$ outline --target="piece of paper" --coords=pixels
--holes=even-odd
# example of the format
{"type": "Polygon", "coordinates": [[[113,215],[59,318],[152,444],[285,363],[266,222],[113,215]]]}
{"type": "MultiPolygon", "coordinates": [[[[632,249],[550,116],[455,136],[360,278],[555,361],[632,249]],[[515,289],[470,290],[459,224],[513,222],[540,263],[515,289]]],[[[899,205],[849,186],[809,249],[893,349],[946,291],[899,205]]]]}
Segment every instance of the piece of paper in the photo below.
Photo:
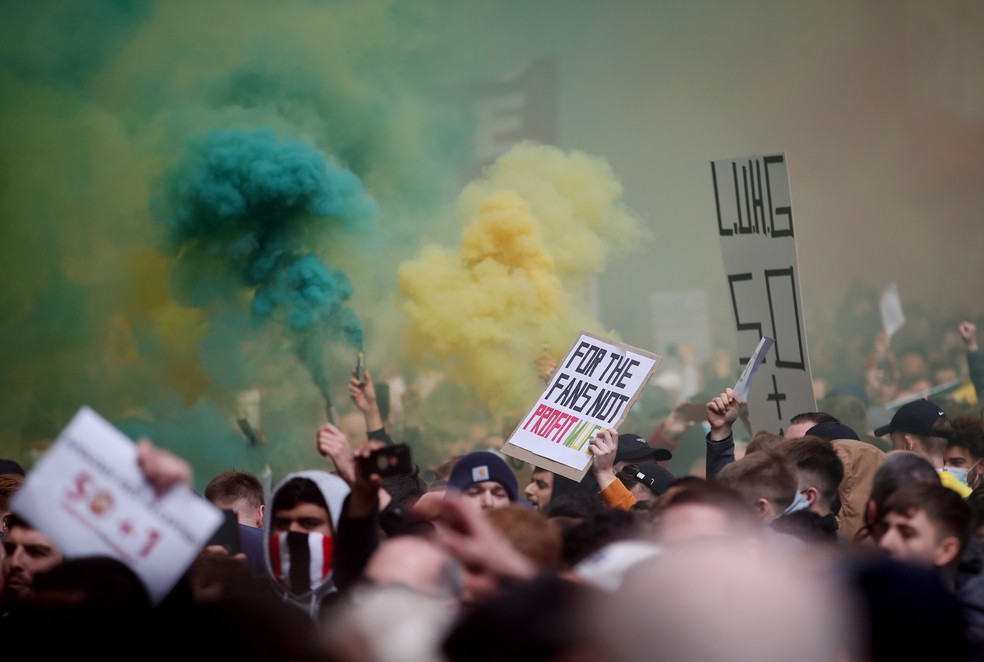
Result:
{"type": "Polygon", "coordinates": [[[904,315],[900,298],[898,293],[896,284],[893,283],[886,288],[881,297],[880,302],[880,310],[884,331],[891,337],[900,329],[904,326],[906,320],[904,315]]]}
{"type": "Polygon", "coordinates": [[[158,498],[138,467],[136,448],[133,442],[89,407],[83,407],[60,434],[51,448],[38,463],[12,498],[11,509],[48,537],[66,558],[100,555],[113,557],[125,563],[142,579],[154,604],[163,599],[191,564],[222,522],[222,512],[183,485],[174,486],[158,498]]]}
{"type": "Polygon", "coordinates": [[[743,402],[747,401],[750,388],[756,373],[763,362],[767,353],[771,349],[774,344],[774,339],[763,335],[733,389],[733,395],[739,401],[743,402]]]}

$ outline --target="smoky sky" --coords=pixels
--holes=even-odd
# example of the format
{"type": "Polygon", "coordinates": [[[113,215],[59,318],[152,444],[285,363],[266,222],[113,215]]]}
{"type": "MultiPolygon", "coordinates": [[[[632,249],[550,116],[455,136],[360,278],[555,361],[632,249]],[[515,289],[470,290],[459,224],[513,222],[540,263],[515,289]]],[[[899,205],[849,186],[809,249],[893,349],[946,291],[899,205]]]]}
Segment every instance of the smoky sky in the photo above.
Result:
{"type": "MultiPolygon", "coordinates": [[[[599,160],[619,189],[618,203],[639,227],[611,225],[628,242],[614,242],[588,276],[565,270],[564,235],[539,228],[562,291],[591,326],[646,349],[654,344],[649,294],[695,288],[707,291],[715,344],[733,348],[734,336],[715,228],[709,161],[784,151],[789,169],[806,324],[815,371],[838,359],[823,347],[827,338],[869,333],[878,323],[850,298],[867,300],[895,281],[904,306],[944,319],[983,313],[976,289],[984,273],[979,257],[984,94],[976,79],[984,60],[984,10],[969,0],[930,3],[864,2],[437,2],[62,2],[39,5],[0,1],[0,337],[2,350],[0,454],[30,463],[82,404],[88,404],[132,435],[145,434],[193,459],[201,481],[225,467],[285,470],[319,461],[311,448],[326,388],[342,406],[355,346],[364,344],[371,369],[417,365],[400,273],[429,250],[454,255],[474,214],[462,213],[475,173],[471,159],[474,127],[463,92],[475,81],[506,80],[540,57],[556,58],[559,78],[556,130],[558,153],[599,160]],[[267,445],[251,450],[235,426],[242,390],[256,388],[262,395],[267,445]],[[594,305],[584,301],[584,278],[594,279],[594,305]]],[[[480,383],[440,362],[440,352],[419,352],[470,389],[480,383]]],[[[565,332],[525,343],[566,348],[565,332]]]]}

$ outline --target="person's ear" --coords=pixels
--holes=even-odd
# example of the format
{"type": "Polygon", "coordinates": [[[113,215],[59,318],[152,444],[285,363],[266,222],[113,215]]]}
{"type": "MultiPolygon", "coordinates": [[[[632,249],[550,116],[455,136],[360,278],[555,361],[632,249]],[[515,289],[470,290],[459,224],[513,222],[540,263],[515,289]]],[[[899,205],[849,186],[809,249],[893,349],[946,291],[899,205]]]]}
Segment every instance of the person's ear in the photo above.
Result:
{"type": "Polygon", "coordinates": [[[263,528],[263,523],[265,511],[265,504],[261,504],[261,506],[257,509],[256,514],[257,528],[263,528]]]}
{"type": "Polygon", "coordinates": [[[934,563],[937,567],[942,567],[947,565],[957,558],[960,552],[960,544],[958,539],[954,536],[948,536],[941,541],[937,547],[934,563]]]}
{"type": "Polygon", "coordinates": [[[819,492],[815,487],[811,486],[803,491],[803,495],[806,500],[811,508],[817,501],[819,497],[819,492]]]}
{"type": "Polygon", "coordinates": [[[913,451],[914,445],[914,441],[910,434],[904,434],[905,445],[907,451],[913,451]]]}
{"type": "Polygon", "coordinates": [[[756,502],[755,509],[760,519],[767,522],[774,518],[774,512],[771,504],[766,498],[759,498],[756,502]]]}
{"type": "Polygon", "coordinates": [[[874,499],[869,499],[866,505],[865,512],[865,521],[866,525],[870,527],[874,525],[875,521],[876,513],[876,505],[874,499]]]}

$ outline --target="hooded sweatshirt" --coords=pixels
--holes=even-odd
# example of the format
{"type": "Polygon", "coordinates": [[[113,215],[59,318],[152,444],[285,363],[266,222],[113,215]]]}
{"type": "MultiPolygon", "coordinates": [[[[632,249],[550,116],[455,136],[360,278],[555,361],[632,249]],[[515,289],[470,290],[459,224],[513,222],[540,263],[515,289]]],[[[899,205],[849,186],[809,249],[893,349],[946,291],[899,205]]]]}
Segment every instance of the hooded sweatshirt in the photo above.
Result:
{"type": "MultiPolygon", "coordinates": [[[[339,477],[324,471],[311,470],[292,473],[284,477],[273,489],[270,501],[271,507],[265,509],[263,537],[266,570],[276,589],[282,596],[284,600],[307,610],[312,619],[318,616],[320,604],[323,598],[336,590],[330,573],[312,588],[307,587],[300,593],[291,592],[277,577],[271,553],[271,536],[273,512],[272,504],[276,502],[276,496],[283,486],[294,478],[306,478],[312,481],[319,489],[327,505],[334,535],[337,535],[340,517],[345,499],[350,491],[348,484],[339,477]]],[[[278,554],[282,565],[289,566],[289,554],[278,554]]],[[[285,569],[281,575],[287,577],[291,574],[285,569]]],[[[311,560],[315,560],[315,554],[311,553],[311,560]]],[[[331,563],[330,557],[323,562],[331,563]]]]}

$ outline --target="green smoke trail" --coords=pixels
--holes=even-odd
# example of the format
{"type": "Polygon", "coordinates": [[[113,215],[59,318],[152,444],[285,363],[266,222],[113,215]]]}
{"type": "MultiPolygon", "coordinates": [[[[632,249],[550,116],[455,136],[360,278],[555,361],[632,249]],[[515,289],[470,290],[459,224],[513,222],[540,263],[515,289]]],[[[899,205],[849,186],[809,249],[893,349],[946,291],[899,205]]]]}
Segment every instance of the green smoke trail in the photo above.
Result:
{"type": "Polygon", "coordinates": [[[157,206],[157,217],[166,229],[169,249],[175,257],[179,295],[191,306],[225,305],[248,297],[253,321],[276,321],[289,336],[294,350],[326,401],[330,401],[329,382],[324,366],[324,347],[331,339],[342,338],[357,349],[362,349],[362,329],[355,312],[345,305],[353,291],[348,275],[337,269],[329,269],[311,249],[310,243],[326,226],[331,230],[371,223],[376,209],[355,173],[327,163],[320,152],[297,140],[280,140],[271,130],[239,131],[216,130],[194,141],[185,157],[166,173],[163,194],[157,206]]]}

